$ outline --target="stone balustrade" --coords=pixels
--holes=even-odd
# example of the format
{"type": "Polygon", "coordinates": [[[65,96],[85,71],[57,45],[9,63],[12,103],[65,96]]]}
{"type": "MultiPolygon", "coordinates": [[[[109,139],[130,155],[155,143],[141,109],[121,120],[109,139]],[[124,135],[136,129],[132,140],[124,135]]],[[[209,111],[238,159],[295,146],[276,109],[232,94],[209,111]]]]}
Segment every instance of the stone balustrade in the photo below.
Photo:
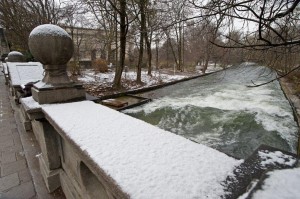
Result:
{"type": "Polygon", "coordinates": [[[11,94],[14,96],[16,103],[18,103],[20,98],[25,96],[24,95],[24,91],[22,87],[29,83],[34,83],[43,79],[43,67],[41,63],[37,62],[29,62],[25,63],[21,62],[6,62],[8,74],[9,76],[9,85],[11,90],[11,94]]]}
{"type": "Polygon", "coordinates": [[[239,162],[231,157],[208,147],[197,144],[174,134],[160,129],[144,122],[90,101],[86,101],[60,104],[39,104],[32,98],[25,98],[20,101],[30,116],[35,134],[41,146],[42,153],[39,158],[41,170],[48,188],[50,192],[61,186],[67,198],[194,198],[198,196],[211,195],[216,192],[212,188],[222,190],[221,183],[239,162]]]}
{"type": "Polygon", "coordinates": [[[32,129],[39,144],[42,152],[39,158],[40,169],[49,193],[61,186],[67,198],[106,198],[110,199],[117,198],[182,198],[221,197],[223,188],[221,184],[240,162],[222,153],[210,148],[193,142],[126,115],[90,101],[85,101],[85,94],[82,86],[69,80],[66,74],[66,69],[65,65],[71,57],[73,48],[69,35],[59,27],[52,25],[42,25],[33,30],[29,38],[29,45],[32,53],[43,65],[46,74],[44,78],[32,88],[33,97],[21,98],[21,110],[31,123],[32,129]]]}
{"type": "MultiPolygon", "coordinates": [[[[249,184],[247,180],[252,180],[251,176],[258,168],[260,161],[252,160],[255,164],[249,173],[242,173],[249,170],[249,161],[244,163],[213,149],[186,139],[101,105],[85,99],[85,93],[82,85],[71,81],[68,77],[66,71],[66,64],[70,59],[73,52],[73,46],[71,38],[64,30],[57,26],[47,24],[35,28],[30,35],[29,44],[31,52],[40,63],[22,63],[23,59],[22,53],[14,52],[10,53],[5,64],[7,77],[13,90],[12,95],[16,95],[19,86],[25,82],[41,80],[32,87],[33,96],[20,99],[21,117],[26,130],[32,130],[39,144],[42,153],[38,155],[40,170],[47,188],[50,193],[61,187],[66,197],[71,199],[92,198],[116,199],[129,198],[145,199],[178,198],[218,198],[227,197],[227,193],[235,197],[234,193],[240,195],[249,184]],[[240,183],[246,179],[247,183],[241,188],[240,183]],[[224,182],[228,183],[226,188],[224,182]]],[[[297,164],[292,156],[287,161],[294,160],[293,164],[297,164]]]]}

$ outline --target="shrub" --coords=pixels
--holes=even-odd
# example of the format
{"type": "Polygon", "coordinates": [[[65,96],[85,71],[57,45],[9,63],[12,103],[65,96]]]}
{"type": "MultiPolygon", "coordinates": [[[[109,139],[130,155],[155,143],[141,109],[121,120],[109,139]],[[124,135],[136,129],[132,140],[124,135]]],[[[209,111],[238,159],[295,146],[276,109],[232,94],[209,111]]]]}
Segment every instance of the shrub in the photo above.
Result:
{"type": "Polygon", "coordinates": [[[68,64],[68,69],[71,73],[72,77],[73,76],[81,75],[81,70],[80,65],[78,61],[70,61],[68,64]]]}
{"type": "Polygon", "coordinates": [[[99,72],[103,73],[108,72],[108,64],[106,60],[102,59],[96,59],[92,61],[92,66],[95,71],[95,72],[99,72]]]}

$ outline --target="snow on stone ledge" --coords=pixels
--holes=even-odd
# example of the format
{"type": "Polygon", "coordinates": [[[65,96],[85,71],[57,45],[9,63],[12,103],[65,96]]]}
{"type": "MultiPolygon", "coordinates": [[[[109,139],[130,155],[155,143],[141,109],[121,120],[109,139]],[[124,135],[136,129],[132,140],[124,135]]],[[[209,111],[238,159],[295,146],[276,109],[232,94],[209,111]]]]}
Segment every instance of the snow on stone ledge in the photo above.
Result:
{"type": "Polygon", "coordinates": [[[296,168],[292,169],[278,170],[267,173],[269,177],[265,180],[263,185],[262,186],[262,190],[259,190],[254,193],[252,198],[255,199],[286,199],[299,198],[300,196],[300,191],[299,187],[300,181],[300,168],[296,168]]]}
{"type": "Polygon", "coordinates": [[[21,98],[20,101],[23,106],[24,106],[25,110],[32,110],[41,108],[41,105],[33,99],[32,95],[31,97],[21,98]]]}
{"type": "Polygon", "coordinates": [[[64,133],[92,158],[121,188],[125,193],[129,194],[131,198],[144,199],[168,199],[211,198],[209,199],[218,198],[225,193],[221,182],[225,180],[226,176],[232,174],[234,167],[242,163],[218,151],[200,144],[197,144],[177,135],[163,130],[149,124],[90,101],[83,101],[65,104],[42,105],[43,112],[64,131],[64,133]]]}
{"type": "Polygon", "coordinates": [[[12,51],[10,52],[9,52],[8,56],[15,56],[15,55],[19,56],[23,56],[23,54],[17,51],[12,51]]]}
{"type": "Polygon", "coordinates": [[[284,154],[280,151],[270,152],[267,150],[263,151],[259,151],[258,153],[261,159],[262,159],[261,163],[260,163],[262,167],[266,167],[267,165],[284,164],[289,166],[293,166],[296,162],[296,159],[293,157],[289,155],[284,154]]]}
{"type": "Polygon", "coordinates": [[[44,70],[42,64],[39,62],[30,62],[26,63],[12,62],[8,62],[7,65],[9,72],[10,78],[13,86],[20,86],[21,84],[25,84],[29,82],[34,82],[40,80],[42,80],[44,76],[43,75],[44,70]]]}

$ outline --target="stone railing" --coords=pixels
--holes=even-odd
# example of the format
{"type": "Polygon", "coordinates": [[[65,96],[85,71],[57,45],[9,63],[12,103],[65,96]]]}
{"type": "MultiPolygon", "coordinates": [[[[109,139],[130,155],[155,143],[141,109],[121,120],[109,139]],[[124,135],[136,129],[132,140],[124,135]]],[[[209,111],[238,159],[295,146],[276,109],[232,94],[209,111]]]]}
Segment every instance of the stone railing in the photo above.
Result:
{"type": "Polygon", "coordinates": [[[52,25],[42,25],[33,30],[29,38],[29,44],[31,52],[43,65],[46,74],[42,81],[35,84],[32,90],[33,96],[21,99],[21,108],[24,116],[31,125],[42,152],[39,157],[40,169],[49,193],[61,186],[67,198],[183,198],[220,197],[223,193],[221,183],[233,169],[240,162],[222,153],[210,148],[193,142],[116,111],[90,101],[85,101],[85,93],[81,85],[70,81],[66,73],[66,64],[72,56],[73,50],[72,41],[67,33],[59,27],[52,25]]]}
{"type": "Polygon", "coordinates": [[[218,190],[222,193],[221,183],[239,162],[222,153],[202,145],[197,144],[188,140],[126,115],[90,101],[85,101],[60,104],[48,104],[40,105],[31,97],[22,99],[21,102],[32,121],[33,130],[41,147],[42,153],[39,157],[40,169],[50,193],[61,186],[67,198],[105,198],[194,198],[198,196],[215,194],[214,188],[218,190]]]}

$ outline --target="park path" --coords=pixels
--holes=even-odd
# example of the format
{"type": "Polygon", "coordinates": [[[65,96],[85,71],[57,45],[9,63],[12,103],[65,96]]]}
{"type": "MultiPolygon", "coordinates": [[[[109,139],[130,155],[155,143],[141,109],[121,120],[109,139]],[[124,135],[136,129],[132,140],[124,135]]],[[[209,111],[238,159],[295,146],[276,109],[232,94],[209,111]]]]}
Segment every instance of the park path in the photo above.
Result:
{"type": "Polygon", "coordinates": [[[48,192],[40,172],[37,155],[41,153],[38,143],[32,131],[28,131],[26,132],[19,118],[20,111],[18,105],[16,105],[10,94],[9,87],[5,83],[4,75],[2,72],[2,64],[0,61],[0,199],[66,199],[61,189],[59,189],[50,194],[48,192]]]}
{"type": "Polygon", "coordinates": [[[31,175],[28,166],[20,136],[14,114],[14,109],[12,108],[9,96],[9,89],[7,85],[5,85],[5,80],[4,76],[2,72],[2,68],[0,68],[0,124],[0,198],[12,198],[29,199],[36,198],[36,193],[31,175]]]}

